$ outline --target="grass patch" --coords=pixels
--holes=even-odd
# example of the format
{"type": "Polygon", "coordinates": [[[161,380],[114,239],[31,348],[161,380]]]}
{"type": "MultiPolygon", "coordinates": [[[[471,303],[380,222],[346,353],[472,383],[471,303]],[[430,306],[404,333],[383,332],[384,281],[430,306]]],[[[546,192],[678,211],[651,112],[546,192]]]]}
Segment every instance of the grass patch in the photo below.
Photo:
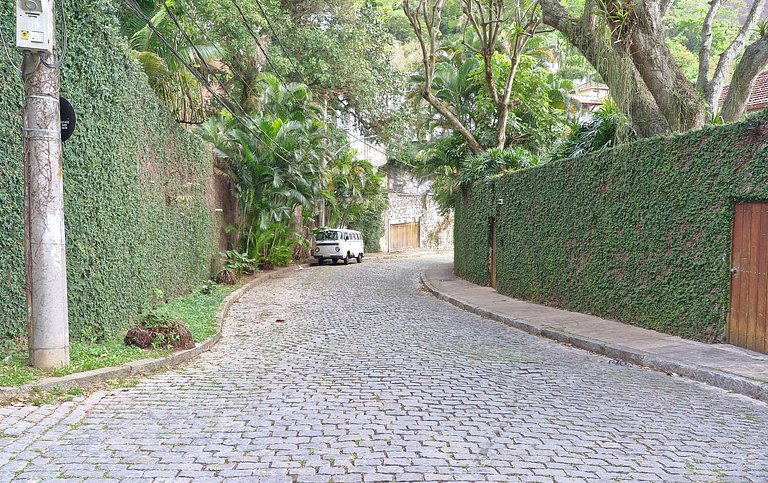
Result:
{"type": "Polygon", "coordinates": [[[235,286],[214,286],[209,294],[196,292],[184,297],[173,300],[159,307],[154,311],[159,314],[181,319],[191,332],[195,342],[201,342],[214,335],[218,329],[215,323],[215,317],[224,298],[235,290],[235,286]]]}
{"type": "MultiPolygon", "coordinates": [[[[124,332],[117,338],[100,342],[71,342],[70,355],[71,362],[69,366],[49,371],[44,371],[27,366],[28,357],[26,344],[22,342],[0,344],[0,386],[20,386],[32,381],[46,377],[59,376],[96,369],[116,366],[141,359],[161,357],[169,353],[165,350],[156,350],[146,351],[133,346],[128,346],[123,343],[124,332]]],[[[156,308],[156,312],[180,319],[190,330],[196,342],[200,342],[214,335],[218,329],[215,318],[223,299],[235,290],[236,286],[214,286],[209,294],[197,292],[175,299],[156,308]]]]}

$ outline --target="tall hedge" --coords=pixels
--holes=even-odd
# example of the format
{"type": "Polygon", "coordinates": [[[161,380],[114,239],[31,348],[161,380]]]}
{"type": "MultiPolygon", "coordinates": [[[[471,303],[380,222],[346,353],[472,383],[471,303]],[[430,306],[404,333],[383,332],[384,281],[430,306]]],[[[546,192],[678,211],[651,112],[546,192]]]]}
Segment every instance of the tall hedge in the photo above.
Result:
{"type": "Polygon", "coordinates": [[[515,297],[628,322],[647,328],[703,341],[721,340],[729,306],[731,233],[735,202],[768,199],[768,117],[765,113],[736,124],[679,135],[649,139],[576,159],[562,160],[474,185],[457,207],[455,229],[456,246],[455,269],[458,275],[478,284],[489,284],[490,224],[493,218],[497,227],[497,291],[515,297]]]}
{"type": "MultiPolygon", "coordinates": [[[[62,95],[70,100],[79,116],[75,134],[64,146],[64,179],[70,321],[72,338],[97,338],[116,332],[141,310],[158,288],[168,295],[186,291],[208,276],[211,257],[215,252],[216,235],[211,206],[206,202],[213,158],[200,141],[178,126],[153,94],[137,63],[130,57],[126,42],[119,33],[115,9],[105,2],[80,2],[68,9],[69,48],[62,74],[62,95]]],[[[23,335],[26,322],[24,286],[22,146],[21,115],[23,87],[17,74],[4,59],[0,60],[0,252],[0,340],[23,335]]],[[[15,23],[13,1],[0,0],[0,24],[6,39],[12,41],[15,23]]]]}

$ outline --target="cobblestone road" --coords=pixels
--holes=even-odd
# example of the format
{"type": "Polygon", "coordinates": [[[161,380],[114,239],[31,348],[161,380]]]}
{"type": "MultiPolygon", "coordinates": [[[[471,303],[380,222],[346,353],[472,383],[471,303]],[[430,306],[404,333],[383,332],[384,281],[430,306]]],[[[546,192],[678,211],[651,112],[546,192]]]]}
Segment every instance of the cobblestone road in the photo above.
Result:
{"type": "Polygon", "coordinates": [[[284,482],[464,481],[768,481],[768,408],[756,401],[668,375],[613,363],[605,358],[524,334],[498,323],[467,314],[418,290],[418,273],[437,258],[399,260],[366,260],[362,265],[311,267],[253,290],[234,306],[220,345],[186,367],[147,378],[136,387],[104,392],[58,405],[0,408],[0,481],[52,479],[143,481],[272,481],[284,482]]]}

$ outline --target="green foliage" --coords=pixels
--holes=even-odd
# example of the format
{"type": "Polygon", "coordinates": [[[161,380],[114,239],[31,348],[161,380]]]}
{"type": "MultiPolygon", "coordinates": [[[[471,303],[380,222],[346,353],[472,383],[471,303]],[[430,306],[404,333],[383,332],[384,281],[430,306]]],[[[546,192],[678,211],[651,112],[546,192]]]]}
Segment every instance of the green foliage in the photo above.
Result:
{"type": "Polygon", "coordinates": [[[298,232],[284,224],[280,223],[274,223],[263,229],[260,229],[249,232],[246,242],[249,257],[258,261],[259,265],[269,268],[277,266],[284,266],[290,264],[293,260],[294,247],[300,247],[307,246],[308,242],[302,238],[298,232]]]}
{"type": "Polygon", "coordinates": [[[477,155],[470,155],[462,138],[455,132],[426,144],[421,150],[411,144],[398,150],[393,165],[413,172],[418,177],[431,180],[435,200],[444,215],[455,207],[464,190],[474,182],[491,178],[501,173],[533,166],[539,164],[539,157],[522,146],[515,146],[502,150],[494,148],[477,155]]]}
{"type": "Polygon", "coordinates": [[[623,141],[635,139],[628,118],[619,110],[617,105],[609,98],[584,122],[579,125],[551,154],[552,159],[579,157],[588,153],[613,147],[623,141]]]}
{"type": "MultiPolygon", "coordinates": [[[[78,114],[78,130],[64,146],[64,177],[70,329],[73,340],[93,340],[111,336],[145,308],[154,288],[159,288],[169,295],[183,294],[207,278],[216,240],[212,210],[205,201],[213,160],[196,138],[179,128],[148,86],[146,77],[131,56],[125,40],[120,35],[113,8],[107,3],[91,3],[69,11],[69,51],[62,72],[62,95],[70,99],[78,114]]],[[[23,196],[21,138],[22,85],[6,62],[0,62],[0,173],[0,270],[4,274],[0,292],[0,339],[14,338],[24,333],[26,324],[23,245],[23,196]]],[[[13,2],[4,0],[0,9],[0,25],[5,33],[14,31],[13,2]]]]}
{"type": "MultiPolygon", "coordinates": [[[[541,152],[563,134],[567,107],[563,101],[564,94],[552,76],[543,66],[542,58],[549,59],[550,53],[544,48],[522,55],[514,80],[510,101],[511,108],[507,125],[507,146],[520,145],[532,151],[541,152]]],[[[446,44],[436,65],[433,83],[434,95],[451,107],[452,111],[465,126],[469,126],[472,133],[483,147],[489,148],[497,146],[497,107],[486,84],[484,65],[480,57],[465,49],[460,39],[456,38],[446,44]]],[[[497,91],[503,92],[511,65],[510,58],[499,52],[495,52],[492,63],[497,91]]],[[[437,124],[433,117],[429,123],[443,131],[452,129],[451,125],[441,118],[437,124]]],[[[417,74],[411,78],[418,85],[423,79],[417,74]]]]}
{"type": "MultiPolygon", "coordinates": [[[[464,44],[475,44],[474,49],[479,47],[478,39],[469,35],[451,37],[444,41],[435,69],[432,89],[435,96],[446,104],[462,124],[469,129],[482,148],[491,151],[472,157],[464,139],[443,117],[432,113],[422,117],[416,112],[413,129],[403,131],[390,148],[391,164],[409,171],[432,182],[435,198],[443,213],[453,208],[464,186],[504,171],[535,165],[538,157],[544,155],[565,132],[572,102],[567,92],[574,86],[571,82],[549,73],[543,63],[553,59],[553,54],[544,41],[531,41],[528,50],[521,56],[512,85],[509,115],[506,126],[506,142],[504,150],[495,149],[498,144],[498,107],[486,82],[486,74],[482,58],[464,44]],[[426,140],[420,144],[412,142],[414,138],[426,140]]],[[[512,62],[506,54],[496,51],[491,62],[496,91],[503,92],[508,78],[512,62]]],[[[423,81],[423,76],[413,75],[414,87],[419,87],[423,81]]],[[[413,92],[412,97],[420,101],[420,93],[413,92]]]]}
{"type": "Polygon", "coordinates": [[[246,18],[245,23],[231,4],[224,4],[219,0],[196,0],[189,14],[200,28],[193,32],[195,38],[204,38],[223,47],[226,52],[224,62],[236,76],[227,74],[229,90],[246,106],[251,107],[254,96],[250,84],[263,71],[269,72],[289,82],[299,82],[309,85],[318,97],[327,101],[329,110],[350,111],[363,118],[371,128],[377,129],[392,120],[387,100],[393,92],[397,92],[402,77],[391,64],[393,37],[388,28],[398,29],[397,24],[404,17],[394,11],[394,5],[380,5],[352,0],[284,2],[279,0],[260,0],[259,4],[253,0],[237,0],[246,18]],[[264,37],[261,41],[271,60],[267,63],[245,24],[264,37]],[[269,24],[261,12],[260,6],[264,8],[269,24]]]}
{"type": "Polygon", "coordinates": [[[384,230],[382,214],[387,206],[387,198],[384,189],[384,177],[370,162],[356,158],[352,151],[348,151],[329,163],[326,169],[326,175],[329,179],[329,185],[325,192],[329,226],[344,227],[360,231],[363,235],[366,252],[380,251],[379,240],[384,230]]]}
{"type": "MultiPolygon", "coordinates": [[[[167,351],[148,351],[124,344],[122,335],[103,342],[76,341],[71,344],[70,351],[71,365],[48,372],[28,367],[26,346],[0,341],[0,347],[5,358],[0,360],[0,386],[20,386],[28,382],[50,376],[61,376],[78,372],[115,366],[141,359],[163,356],[167,351]]],[[[189,328],[196,342],[204,341],[215,334],[218,329],[216,316],[223,300],[236,288],[230,287],[213,286],[210,293],[197,292],[171,301],[156,308],[153,312],[155,318],[164,319],[180,320],[189,328]]]]}
{"type": "Polygon", "coordinates": [[[519,147],[513,149],[501,150],[495,148],[477,155],[471,156],[465,159],[462,163],[457,179],[459,187],[463,189],[469,188],[475,182],[488,179],[494,176],[507,171],[512,171],[537,165],[538,161],[537,157],[523,148],[519,147]]]}
{"type": "MultiPolygon", "coordinates": [[[[709,2],[703,2],[696,0],[676,0],[663,20],[667,30],[667,44],[677,64],[688,79],[695,82],[698,72],[698,52],[702,44],[701,29],[709,7],[709,2]]],[[[712,30],[712,56],[711,68],[716,67],[718,57],[728,46],[737,33],[741,26],[742,21],[740,17],[745,10],[745,0],[733,0],[725,2],[715,18],[712,30]]]]}
{"type": "Polygon", "coordinates": [[[219,253],[219,255],[225,259],[224,269],[233,271],[238,276],[242,274],[251,274],[259,270],[259,260],[252,258],[246,253],[242,253],[235,250],[227,250],[229,251],[219,253]]]}
{"type": "Polygon", "coordinates": [[[477,284],[489,283],[488,255],[491,219],[495,219],[497,230],[497,272],[499,293],[624,321],[684,337],[706,341],[721,339],[729,305],[731,226],[734,215],[733,203],[742,200],[768,200],[768,141],[765,136],[766,114],[737,124],[707,128],[693,133],[639,141],[574,159],[561,160],[475,184],[456,208],[455,245],[463,248],[455,253],[455,272],[477,284]],[[501,197],[504,201],[501,206],[493,202],[501,197]]]}
{"type": "Polygon", "coordinates": [[[380,216],[385,204],[382,184],[384,179],[369,162],[355,158],[344,133],[322,121],[319,108],[313,103],[309,89],[303,84],[283,84],[274,75],[264,74],[257,79],[259,90],[252,92],[255,108],[253,125],[243,126],[227,114],[208,121],[197,131],[216,146],[217,152],[227,160],[227,173],[241,209],[240,237],[244,255],[259,265],[280,266],[290,263],[296,253],[309,246],[299,231],[305,230],[318,200],[323,199],[327,203],[330,225],[347,226],[367,224],[374,230],[381,222],[372,223],[372,219],[380,216]]]}
{"type": "MultiPolygon", "coordinates": [[[[154,32],[136,15],[125,15],[122,30],[130,40],[130,45],[133,50],[132,54],[139,62],[147,76],[151,87],[165,103],[178,120],[189,123],[201,122],[212,109],[205,99],[203,86],[154,32]]],[[[220,60],[224,53],[223,49],[217,45],[207,43],[201,38],[193,38],[195,33],[193,20],[187,20],[187,13],[178,3],[171,0],[166,3],[168,8],[178,21],[183,30],[181,32],[168,12],[164,2],[147,15],[158,30],[187,63],[204,73],[212,71],[209,65],[213,61],[220,60]],[[188,39],[193,40],[191,45],[188,39]]]]}
{"type": "Polygon", "coordinates": [[[243,125],[226,113],[219,117],[210,119],[198,129],[198,133],[216,147],[217,153],[227,161],[227,173],[241,212],[241,225],[239,229],[243,250],[252,258],[257,258],[258,250],[251,245],[260,236],[274,230],[274,224],[291,225],[294,214],[298,208],[311,212],[322,188],[322,161],[325,126],[306,86],[298,84],[283,85],[274,76],[265,74],[256,79],[259,90],[254,93],[258,107],[248,124],[243,125]]]}

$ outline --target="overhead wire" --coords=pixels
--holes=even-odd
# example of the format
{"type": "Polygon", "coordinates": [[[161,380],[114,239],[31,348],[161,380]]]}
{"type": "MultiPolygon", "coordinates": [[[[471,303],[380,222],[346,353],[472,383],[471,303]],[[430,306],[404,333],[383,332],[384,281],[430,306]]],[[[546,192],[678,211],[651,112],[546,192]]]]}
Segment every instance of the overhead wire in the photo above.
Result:
{"type": "MultiPolygon", "coordinates": [[[[204,65],[209,74],[217,80],[221,89],[222,89],[229,98],[233,97],[229,92],[225,86],[225,82],[220,79],[213,71],[208,63],[194,42],[186,32],[176,16],[166,3],[164,5],[165,10],[174,23],[174,24],[179,31],[192,48],[197,56],[201,65],[204,65]]],[[[263,134],[285,152],[286,154],[291,155],[291,152],[284,147],[276,143],[272,137],[262,130],[263,134]]],[[[237,103],[238,107],[240,107],[242,111],[250,120],[255,122],[241,105],[237,103]]],[[[222,53],[220,48],[216,44],[212,43],[219,53],[222,53]]],[[[203,36],[210,42],[206,35],[203,36]]],[[[248,84],[249,89],[251,89],[250,84],[248,84]]],[[[272,115],[276,115],[273,111],[272,115]]]]}
{"type": "MultiPolygon", "coordinates": [[[[214,42],[213,43],[206,33],[204,27],[203,29],[193,15],[191,19],[198,31],[209,44],[213,46],[219,54],[223,57],[225,56],[225,52],[214,42]]],[[[256,90],[246,78],[236,70],[232,70],[231,72],[233,76],[240,80],[250,91],[255,92],[256,90]]],[[[272,115],[277,117],[277,114],[267,105],[261,106],[272,115]]],[[[275,74],[284,85],[286,83],[275,74]]],[[[298,101],[294,96],[293,99],[298,101]]],[[[220,84],[223,84],[220,79],[220,84]]]]}
{"type": "Polygon", "coordinates": [[[279,36],[264,8],[259,0],[254,0],[261,14],[265,20],[277,43],[281,48],[286,55],[289,61],[297,72],[300,71],[298,67],[295,63],[290,55],[289,51],[282,42],[279,36]]]}
{"type": "Polygon", "coordinates": [[[20,73],[22,72],[21,67],[14,62],[10,53],[10,50],[8,45],[3,34],[2,28],[0,25],[0,42],[2,42],[3,48],[9,64],[14,68],[14,70],[20,73]]]}
{"type": "MultiPolygon", "coordinates": [[[[256,34],[249,23],[245,15],[236,0],[231,0],[243,22],[244,25],[250,34],[257,46],[264,56],[266,61],[275,72],[275,75],[280,78],[279,74],[279,70],[272,61],[265,49],[261,44],[256,34]]],[[[279,79],[284,83],[286,82],[283,79],[279,79]]]]}
{"type": "Polygon", "coordinates": [[[212,87],[208,81],[197,69],[190,65],[169,41],[165,37],[154,24],[150,18],[143,12],[135,0],[121,0],[128,8],[141,18],[158,38],[172,53],[177,59],[200,83],[207,91],[241,123],[243,127],[251,133],[261,144],[278,157],[287,163],[290,163],[286,158],[279,153],[250,127],[252,125],[266,138],[274,141],[256,122],[239,103],[230,101],[221,97],[212,87]],[[238,113],[238,109],[250,123],[243,121],[238,113]]]}
{"type": "MultiPolygon", "coordinates": [[[[192,73],[211,95],[237,118],[236,111],[238,110],[267,138],[289,155],[291,154],[286,148],[274,142],[272,138],[257,125],[255,121],[239,103],[222,99],[200,72],[188,63],[183,57],[167,40],[152,22],[144,13],[138,5],[135,0],[120,0],[138,15],[190,73],[192,73]]],[[[176,27],[193,49],[203,65],[207,68],[210,74],[218,79],[220,86],[228,97],[232,97],[226,89],[223,82],[213,73],[197,47],[186,32],[172,11],[166,6],[166,11],[174,22],[176,27]]],[[[285,85],[286,81],[280,76],[279,71],[272,61],[253,30],[236,0],[231,0],[235,6],[244,24],[268,63],[275,72],[275,76],[285,85]]],[[[267,148],[284,161],[288,162],[285,157],[276,152],[274,148],[261,138],[242,120],[238,119],[245,128],[249,131],[267,148]]],[[[359,138],[347,132],[348,136],[387,156],[387,153],[359,138]]],[[[249,83],[237,74],[249,89],[253,90],[249,83]]],[[[196,26],[206,38],[205,31],[195,22],[196,26]]],[[[290,90],[289,94],[296,102],[300,102],[290,90]]],[[[219,53],[222,53],[216,44],[212,43],[219,53]]],[[[276,35],[274,29],[272,34],[276,35]]]]}
{"type": "Polygon", "coordinates": [[[67,21],[65,0],[60,0],[61,8],[62,37],[59,58],[51,63],[48,62],[43,55],[40,55],[40,62],[47,67],[53,69],[57,69],[61,67],[65,60],[68,46],[67,29],[67,21]]]}

